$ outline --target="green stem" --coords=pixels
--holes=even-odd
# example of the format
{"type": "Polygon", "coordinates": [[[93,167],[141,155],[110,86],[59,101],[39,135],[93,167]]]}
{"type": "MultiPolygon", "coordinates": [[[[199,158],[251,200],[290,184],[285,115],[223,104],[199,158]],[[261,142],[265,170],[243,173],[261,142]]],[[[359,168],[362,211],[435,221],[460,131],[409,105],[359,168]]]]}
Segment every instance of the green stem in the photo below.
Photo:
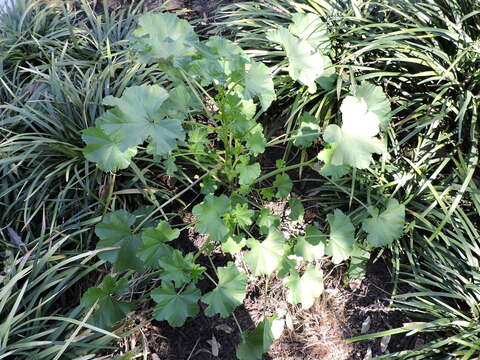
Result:
{"type": "Polygon", "coordinates": [[[309,160],[308,161],[289,166],[279,169],[277,169],[267,174],[256,179],[251,185],[255,185],[253,184],[259,183],[271,177],[281,173],[295,169],[309,165],[315,162],[317,158],[313,158],[309,160]]]}

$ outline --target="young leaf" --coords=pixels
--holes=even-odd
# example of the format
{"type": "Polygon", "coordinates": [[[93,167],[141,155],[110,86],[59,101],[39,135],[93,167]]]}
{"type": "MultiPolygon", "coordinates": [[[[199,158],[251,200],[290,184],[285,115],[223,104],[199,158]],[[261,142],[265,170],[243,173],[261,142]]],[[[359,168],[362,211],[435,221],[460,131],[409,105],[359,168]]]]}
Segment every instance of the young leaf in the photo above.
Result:
{"type": "Polygon", "coordinates": [[[174,249],[172,252],[170,257],[163,257],[158,260],[158,264],[163,270],[160,275],[160,278],[166,282],[174,281],[176,287],[178,288],[187,283],[199,280],[205,270],[205,268],[195,263],[193,257],[193,253],[189,253],[184,257],[179,250],[174,249]]]}
{"type": "Polygon", "coordinates": [[[158,260],[162,258],[169,258],[172,254],[172,248],[165,244],[165,243],[178,238],[180,231],[176,229],[172,229],[167,221],[160,221],[155,228],[147,228],[142,231],[140,235],[143,241],[143,245],[139,249],[138,255],[147,267],[156,267],[158,264],[158,260]]]}
{"type": "Polygon", "coordinates": [[[232,254],[235,254],[240,252],[246,244],[246,240],[243,236],[239,235],[231,235],[229,236],[228,236],[226,241],[221,244],[222,251],[232,254]]]}
{"type": "Polygon", "coordinates": [[[405,221],[405,206],[401,204],[395,199],[390,199],[387,204],[386,208],[383,212],[379,214],[379,210],[375,207],[373,210],[374,215],[370,218],[364,220],[363,222],[362,229],[368,233],[367,240],[372,247],[379,247],[387,245],[391,243],[402,235],[402,232],[405,221]]]}
{"type": "Polygon", "coordinates": [[[221,267],[217,268],[218,278],[218,283],[216,288],[212,291],[202,296],[202,301],[209,306],[205,310],[205,314],[208,316],[212,316],[219,313],[221,317],[227,317],[232,314],[232,313],[236,307],[242,304],[246,294],[246,287],[248,280],[246,274],[239,272],[237,268],[233,262],[229,262],[226,267],[221,267]]]}
{"type": "Polygon", "coordinates": [[[291,220],[296,221],[303,221],[303,219],[305,212],[302,202],[295,197],[293,197],[288,201],[290,208],[291,211],[289,216],[291,220]]]}
{"type": "Polygon", "coordinates": [[[104,171],[110,171],[115,172],[120,169],[125,169],[130,165],[132,157],[136,155],[137,151],[135,147],[125,149],[124,151],[120,150],[119,142],[104,133],[102,129],[95,127],[86,128],[82,133],[82,139],[86,144],[83,153],[86,159],[92,162],[95,162],[100,169],[104,171]]]}
{"type": "Polygon", "coordinates": [[[256,112],[256,104],[251,100],[245,100],[234,94],[228,94],[221,99],[218,103],[220,110],[220,114],[216,117],[221,120],[222,124],[231,128],[233,134],[239,138],[244,138],[255,125],[256,124],[253,118],[256,112]]]}
{"type": "Polygon", "coordinates": [[[283,280],[283,283],[289,290],[287,297],[288,302],[292,304],[302,304],[302,309],[309,309],[314,304],[315,300],[323,291],[323,275],[322,270],[316,268],[311,265],[309,265],[302,276],[300,277],[298,273],[294,272],[288,277],[283,280]]]}
{"type": "Polygon", "coordinates": [[[245,99],[252,99],[256,95],[260,100],[263,110],[266,111],[269,107],[275,98],[274,86],[270,70],[264,63],[254,62],[251,65],[247,66],[247,71],[245,77],[245,84],[244,95],[245,99]]]}
{"type": "Polygon", "coordinates": [[[274,183],[273,181],[273,186],[277,188],[276,197],[280,198],[284,198],[288,196],[291,191],[293,187],[293,184],[288,174],[283,173],[285,174],[278,174],[275,178],[274,183]]]}
{"type": "Polygon", "coordinates": [[[236,169],[239,173],[239,184],[242,185],[249,185],[255,181],[259,176],[261,172],[261,168],[259,163],[255,163],[250,165],[246,165],[242,163],[239,163],[236,167],[236,169]]]}
{"type": "Polygon", "coordinates": [[[123,278],[117,281],[110,276],[106,276],[98,287],[90,287],[83,295],[81,299],[81,304],[86,308],[90,308],[97,302],[98,307],[92,316],[91,319],[94,324],[102,328],[107,328],[124,318],[133,309],[133,304],[117,300],[110,295],[123,293],[128,287],[128,281],[123,278]]]}
{"type": "Polygon", "coordinates": [[[294,137],[293,144],[298,147],[305,148],[309,146],[319,137],[320,133],[320,128],[318,120],[313,116],[307,113],[304,113],[299,120],[300,120],[300,124],[298,129],[293,134],[294,137]]]}
{"type": "Polygon", "coordinates": [[[247,246],[251,249],[245,256],[245,261],[251,268],[254,275],[257,276],[264,274],[269,275],[277,269],[281,262],[285,249],[285,239],[282,233],[278,231],[271,231],[264,241],[260,242],[254,239],[247,240],[247,246]]]}
{"type": "Polygon", "coordinates": [[[263,353],[267,353],[272,343],[280,337],[283,331],[284,323],[282,320],[276,320],[276,316],[273,317],[267,318],[260,322],[254,330],[242,332],[243,337],[243,341],[237,348],[236,355],[239,360],[261,360],[263,353]]]}
{"type": "Polygon", "coordinates": [[[330,226],[330,231],[329,242],[326,247],[326,254],[332,256],[332,261],[334,264],[338,264],[344,260],[348,259],[352,253],[355,241],[354,232],[354,227],[349,217],[340,210],[335,208],[334,214],[327,214],[327,220],[330,226]]]}
{"type": "Polygon", "coordinates": [[[194,284],[190,284],[179,293],[171,282],[162,281],[161,287],[155,289],[151,292],[150,296],[157,304],[154,309],[154,318],[160,321],[166,320],[171,326],[175,327],[182,326],[188,317],[193,317],[197,315],[199,311],[199,306],[197,302],[200,298],[201,294],[200,290],[196,288],[194,284]]]}
{"type": "Polygon", "coordinates": [[[143,264],[136,256],[141,243],[139,236],[132,234],[131,227],[135,221],[135,217],[124,210],[118,210],[108,214],[103,218],[102,222],[96,225],[95,230],[96,235],[100,238],[96,248],[98,249],[114,247],[118,247],[120,249],[110,250],[99,253],[99,258],[114,264],[114,271],[120,271],[130,269],[141,271],[143,270],[143,264]]]}
{"type": "Polygon", "coordinates": [[[321,259],[324,255],[325,251],[325,245],[327,237],[314,226],[312,225],[307,225],[305,235],[296,238],[296,243],[294,247],[294,251],[295,255],[300,256],[306,261],[312,261],[317,259],[321,259]]]}
{"type": "Polygon", "coordinates": [[[139,53],[139,61],[145,63],[151,63],[161,60],[171,62],[175,67],[196,53],[196,47],[198,44],[198,38],[194,31],[193,27],[185,20],[179,19],[176,15],[169,13],[158,13],[154,14],[150,13],[141,16],[139,20],[139,27],[133,32],[132,45],[139,53]]]}
{"type": "Polygon", "coordinates": [[[140,144],[148,138],[150,143],[147,152],[156,155],[163,155],[167,154],[176,147],[177,140],[185,140],[185,134],[179,119],[171,119],[166,116],[167,113],[162,109],[162,105],[169,95],[165,89],[157,85],[128,87],[120,98],[109,96],[104,99],[103,104],[116,107],[108,111],[96,120],[96,125],[101,128],[108,135],[113,138],[117,139],[121,151],[140,144]]]}
{"type": "Polygon", "coordinates": [[[257,220],[257,225],[259,226],[261,234],[265,235],[274,230],[280,225],[280,219],[278,216],[274,215],[271,214],[269,209],[267,208],[263,208],[260,212],[259,216],[257,220]]]}
{"type": "Polygon", "coordinates": [[[232,221],[241,227],[241,228],[245,228],[251,225],[252,225],[253,221],[252,219],[255,214],[254,210],[252,210],[248,208],[248,204],[244,203],[245,204],[236,204],[235,208],[233,209],[231,213],[231,218],[234,220],[232,221]]]}
{"type": "Polygon", "coordinates": [[[194,207],[192,213],[199,219],[195,226],[200,233],[207,234],[212,240],[221,242],[225,240],[229,230],[222,217],[231,210],[230,200],[224,195],[218,197],[211,195],[207,195],[204,201],[194,207]]]}

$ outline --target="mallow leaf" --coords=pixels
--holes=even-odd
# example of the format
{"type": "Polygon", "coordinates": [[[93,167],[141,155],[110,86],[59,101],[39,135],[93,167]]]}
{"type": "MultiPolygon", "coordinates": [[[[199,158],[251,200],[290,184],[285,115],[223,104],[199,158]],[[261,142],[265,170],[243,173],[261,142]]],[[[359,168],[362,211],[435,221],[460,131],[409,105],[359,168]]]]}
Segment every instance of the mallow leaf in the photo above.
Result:
{"type": "Polygon", "coordinates": [[[257,225],[259,226],[260,232],[261,234],[265,235],[269,233],[271,231],[277,229],[277,228],[280,224],[280,217],[276,215],[271,214],[270,210],[267,208],[263,208],[260,212],[260,213],[257,219],[257,225]]]}
{"type": "Polygon", "coordinates": [[[280,44],[284,47],[289,63],[289,74],[291,78],[307,86],[310,93],[315,93],[317,88],[316,83],[316,79],[324,76],[327,68],[331,63],[328,57],[323,55],[312,46],[307,40],[303,40],[294,35],[286,28],[280,27],[269,34],[267,39],[280,44]]]}
{"type": "Polygon", "coordinates": [[[120,294],[129,288],[127,279],[123,278],[116,281],[112,276],[106,276],[98,287],[90,287],[83,295],[81,299],[81,304],[87,308],[91,308],[96,303],[98,308],[95,311],[90,319],[97,326],[103,328],[107,328],[124,318],[133,309],[133,304],[115,299],[112,295],[120,294]]]}
{"type": "Polygon", "coordinates": [[[250,63],[250,60],[243,50],[238,45],[231,41],[218,36],[212,36],[206,41],[202,43],[198,46],[200,57],[192,61],[189,65],[188,73],[199,78],[202,85],[206,86],[210,84],[223,86],[229,82],[242,83],[246,64],[250,63]]]}
{"type": "Polygon", "coordinates": [[[172,229],[167,221],[160,221],[155,228],[146,228],[141,232],[141,236],[143,243],[139,250],[138,255],[147,267],[158,267],[158,260],[162,258],[167,258],[171,256],[172,248],[164,243],[177,239],[181,231],[177,229],[172,229]]]}
{"type": "Polygon", "coordinates": [[[158,259],[158,263],[162,271],[159,277],[166,282],[173,281],[176,287],[178,288],[187,283],[199,280],[206,268],[195,263],[193,253],[189,253],[185,256],[178,250],[174,248],[169,257],[162,257],[158,259]]]}
{"type": "Polygon", "coordinates": [[[288,174],[284,173],[285,174],[278,174],[275,178],[274,183],[273,181],[273,186],[277,188],[277,191],[275,196],[279,198],[284,198],[288,196],[291,191],[293,187],[293,184],[288,174]]]}
{"type": "Polygon", "coordinates": [[[166,110],[161,107],[164,101],[168,99],[169,93],[163,88],[157,85],[143,85],[141,86],[133,86],[126,89],[120,98],[110,96],[106,97],[103,101],[105,105],[114,106],[114,108],[108,111],[96,120],[96,125],[101,128],[105,133],[118,141],[119,146],[122,151],[131,147],[143,143],[147,138],[149,141],[148,152],[155,155],[164,155],[170,153],[176,146],[178,140],[185,140],[185,133],[182,127],[181,119],[173,119],[168,117],[166,110]]]}
{"type": "Polygon", "coordinates": [[[264,111],[267,110],[275,98],[274,86],[272,76],[269,68],[262,63],[256,62],[252,62],[252,64],[247,66],[247,70],[244,82],[244,92],[243,92],[245,99],[251,99],[256,95],[260,100],[260,102],[264,111]]]}
{"type": "Polygon", "coordinates": [[[272,343],[280,337],[283,331],[284,325],[284,320],[276,320],[276,316],[273,317],[267,318],[260,322],[254,330],[242,332],[243,337],[243,341],[237,348],[236,355],[239,360],[261,360],[264,353],[267,353],[272,343]]]}
{"type": "Polygon", "coordinates": [[[237,224],[238,226],[242,228],[246,228],[251,225],[252,225],[253,221],[252,219],[255,214],[255,211],[248,208],[248,204],[246,203],[242,203],[244,204],[236,204],[234,209],[231,211],[230,216],[232,219],[233,223],[237,224]]]}
{"type": "Polygon", "coordinates": [[[246,263],[251,267],[252,271],[255,276],[263,275],[269,275],[277,269],[282,261],[285,249],[285,238],[281,232],[274,230],[269,233],[265,240],[261,242],[254,239],[248,239],[246,245],[251,249],[245,256],[246,263]]]}
{"type": "Polygon", "coordinates": [[[290,275],[283,280],[283,284],[289,289],[287,296],[287,301],[292,304],[297,304],[301,303],[303,309],[309,309],[314,303],[316,299],[323,291],[323,273],[321,269],[316,269],[311,263],[306,269],[303,275],[301,276],[296,272],[291,273],[290,275]]]}
{"type": "Polygon", "coordinates": [[[368,168],[372,160],[372,153],[382,154],[386,153],[386,149],[383,143],[378,138],[360,135],[343,131],[338,125],[332,124],[327,127],[323,135],[325,141],[331,144],[330,162],[326,164],[337,166],[342,166],[346,165],[361,169],[368,168]]]}
{"type": "Polygon", "coordinates": [[[139,236],[132,233],[131,227],[135,221],[135,216],[124,210],[117,210],[117,211],[107,214],[100,223],[95,226],[95,234],[101,239],[97,244],[97,249],[108,248],[114,247],[119,249],[104,251],[99,253],[98,257],[103,260],[110,262],[113,266],[115,271],[121,271],[131,269],[139,271],[143,271],[143,265],[136,255],[141,245],[141,240],[139,236]]]}
{"type": "Polygon", "coordinates": [[[342,113],[342,126],[330,125],[326,128],[323,137],[326,142],[330,144],[330,148],[321,152],[319,156],[324,160],[326,165],[322,170],[330,175],[334,175],[337,170],[344,171],[337,166],[350,166],[362,169],[367,168],[372,161],[372,153],[384,154],[388,153],[383,143],[375,137],[379,132],[381,128],[385,128],[389,122],[390,104],[388,100],[380,87],[364,83],[361,86],[353,87],[354,95],[346,97],[343,101],[340,109],[342,113]]]}
{"type": "Polygon", "coordinates": [[[202,296],[202,301],[209,306],[205,310],[205,314],[208,316],[212,316],[219,313],[221,317],[227,317],[232,314],[235,308],[242,304],[246,294],[246,287],[248,280],[246,274],[239,271],[233,262],[229,262],[225,267],[217,267],[218,283],[215,289],[202,296]]]}
{"type": "Polygon", "coordinates": [[[351,171],[350,167],[346,165],[332,165],[332,158],[335,153],[335,148],[331,148],[326,148],[321,151],[318,155],[318,159],[323,162],[323,166],[318,170],[321,175],[328,176],[335,180],[340,178],[347,174],[351,171]]]}
{"type": "Polygon", "coordinates": [[[251,153],[256,156],[264,152],[267,142],[263,133],[263,128],[261,124],[254,125],[254,127],[246,137],[246,144],[251,153]]]}
{"type": "Polygon", "coordinates": [[[299,128],[293,133],[294,138],[293,144],[298,147],[305,148],[311,145],[315,140],[319,138],[320,134],[320,130],[319,121],[315,117],[308,113],[303,113],[299,120],[300,122],[299,128]]]}
{"type": "Polygon", "coordinates": [[[292,24],[289,25],[290,32],[302,40],[306,41],[315,48],[318,48],[322,50],[328,50],[330,47],[330,40],[326,24],[322,20],[319,15],[312,13],[296,13],[292,15],[292,24]]]}
{"type": "Polygon", "coordinates": [[[372,209],[373,216],[364,220],[362,225],[362,229],[367,232],[367,242],[374,247],[379,247],[388,245],[401,236],[405,221],[405,206],[401,204],[395,199],[390,199],[388,202],[384,211],[380,213],[377,208],[372,209]]]}
{"type": "Polygon", "coordinates": [[[328,237],[325,235],[313,225],[307,225],[304,236],[297,237],[296,242],[294,247],[294,251],[295,255],[300,256],[306,261],[312,261],[317,259],[321,259],[325,253],[325,244],[328,237]]]}
{"type": "Polygon", "coordinates": [[[329,241],[325,250],[327,255],[332,256],[332,261],[334,264],[338,264],[349,258],[352,253],[355,241],[354,232],[354,227],[349,217],[340,210],[336,208],[333,214],[328,214],[327,218],[330,228],[329,241]]]}
{"type": "Polygon", "coordinates": [[[194,207],[192,212],[196,216],[198,220],[195,226],[198,231],[203,234],[208,234],[211,240],[221,242],[225,240],[229,230],[223,218],[223,216],[231,210],[231,206],[229,198],[224,195],[218,197],[211,195],[207,195],[202,203],[198,204],[194,207]]]}
{"type": "Polygon", "coordinates": [[[256,112],[256,104],[251,100],[245,100],[234,94],[228,94],[222,98],[218,103],[220,110],[218,117],[221,121],[223,125],[227,126],[232,130],[233,134],[239,138],[243,138],[248,134],[250,130],[254,128],[256,123],[253,119],[256,112]]]}
{"type": "Polygon", "coordinates": [[[139,21],[138,28],[134,31],[131,40],[132,46],[138,53],[140,62],[147,63],[156,62],[160,60],[170,62],[172,65],[177,66],[183,63],[196,53],[196,48],[199,42],[196,34],[192,26],[185,20],[180,19],[176,15],[169,13],[151,13],[140,16],[139,21]]]}
{"type": "Polygon", "coordinates": [[[240,252],[246,244],[246,240],[244,236],[240,235],[229,235],[226,240],[226,241],[222,242],[221,249],[222,247],[222,251],[232,254],[235,254],[240,252]]]}
{"type": "Polygon", "coordinates": [[[136,147],[126,148],[123,152],[119,146],[119,142],[106,134],[105,134],[103,130],[97,127],[89,127],[82,132],[82,139],[86,144],[83,153],[86,159],[97,164],[98,168],[104,171],[110,171],[115,172],[120,169],[125,169],[130,165],[132,157],[134,157],[137,152],[136,147]]]}
{"type": "Polygon", "coordinates": [[[259,163],[255,163],[248,165],[247,165],[243,163],[239,163],[236,167],[236,169],[239,173],[239,184],[242,185],[249,185],[253,183],[260,175],[261,171],[261,168],[259,163]]]}
{"type": "Polygon", "coordinates": [[[155,289],[151,292],[150,296],[157,304],[154,309],[154,318],[160,321],[167,320],[170,326],[177,327],[182,326],[188,317],[193,317],[197,315],[199,311],[198,301],[201,295],[200,291],[194,284],[190,284],[181,291],[178,291],[172,283],[167,281],[162,281],[161,287],[155,289]]]}
{"type": "Polygon", "coordinates": [[[371,136],[375,136],[378,132],[379,128],[384,130],[388,126],[390,119],[391,105],[382,88],[378,86],[371,84],[365,82],[358,86],[352,87],[353,96],[349,96],[345,98],[340,109],[345,126],[351,127],[353,131],[358,131],[362,134],[367,131],[371,131],[371,136]]]}

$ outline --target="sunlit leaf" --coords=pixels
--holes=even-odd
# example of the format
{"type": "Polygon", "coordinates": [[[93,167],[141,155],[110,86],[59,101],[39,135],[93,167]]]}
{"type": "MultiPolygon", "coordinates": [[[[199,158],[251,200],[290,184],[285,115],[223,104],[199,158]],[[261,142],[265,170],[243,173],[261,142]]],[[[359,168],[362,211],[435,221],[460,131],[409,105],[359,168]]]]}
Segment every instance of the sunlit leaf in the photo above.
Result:
{"type": "Polygon", "coordinates": [[[251,249],[245,256],[245,260],[251,268],[254,275],[256,276],[264,274],[269,275],[277,269],[281,262],[285,249],[285,239],[282,233],[278,231],[271,231],[266,238],[266,239],[261,242],[254,239],[247,240],[247,246],[251,249]]]}
{"type": "Polygon", "coordinates": [[[133,36],[131,40],[132,46],[138,53],[140,62],[150,63],[161,60],[170,62],[176,66],[183,63],[196,53],[196,47],[198,44],[198,37],[193,28],[186,20],[182,20],[172,13],[151,13],[142,15],[139,19],[138,28],[133,32],[133,36]]]}
{"type": "Polygon", "coordinates": [[[205,313],[208,317],[219,313],[223,318],[231,315],[235,308],[243,303],[246,293],[247,278],[246,274],[239,272],[237,268],[233,262],[229,262],[226,267],[217,267],[218,283],[215,289],[202,296],[202,301],[209,306],[205,309],[205,313]]]}
{"type": "Polygon", "coordinates": [[[327,220],[330,226],[329,241],[325,249],[326,254],[332,256],[332,261],[334,264],[338,264],[344,260],[348,259],[352,253],[355,241],[354,232],[354,227],[349,217],[340,210],[335,208],[334,214],[327,214],[327,220]]]}
{"type": "Polygon", "coordinates": [[[287,297],[288,302],[292,304],[301,304],[303,309],[309,309],[314,303],[316,299],[323,291],[323,275],[322,270],[318,269],[311,265],[309,265],[301,277],[297,272],[290,273],[292,274],[283,280],[283,284],[289,289],[287,297]]]}

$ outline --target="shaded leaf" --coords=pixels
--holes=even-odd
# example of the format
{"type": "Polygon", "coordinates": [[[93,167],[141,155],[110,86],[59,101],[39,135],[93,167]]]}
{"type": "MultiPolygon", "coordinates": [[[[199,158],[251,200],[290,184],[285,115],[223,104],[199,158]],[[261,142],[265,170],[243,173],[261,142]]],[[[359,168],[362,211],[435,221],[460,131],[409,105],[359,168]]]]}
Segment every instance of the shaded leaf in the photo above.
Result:
{"type": "Polygon", "coordinates": [[[188,317],[193,317],[197,315],[199,311],[198,301],[200,298],[201,294],[200,290],[196,288],[194,284],[190,284],[179,293],[171,282],[162,281],[161,287],[155,289],[151,292],[150,296],[157,304],[154,309],[154,318],[160,321],[165,320],[172,326],[175,327],[182,326],[188,317]]]}
{"type": "Polygon", "coordinates": [[[293,143],[295,146],[304,148],[310,146],[315,140],[319,138],[320,134],[320,128],[318,120],[313,116],[307,113],[303,113],[299,120],[300,122],[299,128],[293,133],[294,138],[293,143]]]}
{"type": "Polygon", "coordinates": [[[95,230],[96,235],[100,238],[96,248],[98,249],[114,247],[118,247],[118,249],[101,252],[98,255],[101,259],[112,263],[115,271],[120,271],[130,269],[141,271],[143,270],[143,265],[136,255],[141,245],[141,241],[140,237],[132,233],[131,228],[135,221],[135,217],[124,210],[118,210],[108,214],[103,218],[102,222],[96,225],[95,230]]]}
{"type": "Polygon", "coordinates": [[[154,267],[158,265],[158,259],[170,257],[172,252],[172,248],[164,244],[179,237],[180,231],[176,229],[172,229],[167,221],[160,221],[155,228],[147,228],[142,231],[140,236],[141,236],[143,243],[139,250],[138,255],[147,267],[154,267]]]}
{"type": "Polygon", "coordinates": [[[81,299],[81,303],[85,308],[90,308],[97,302],[97,308],[90,319],[93,324],[102,328],[107,328],[121,320],[132,310],[133,304],[117,300],[111,295],[120,294],[128,289],[128,281],[124,278],[117,281],[112,276],[106,276],[98,287],[90,287],[83,295],[81,299]]]}
{"type": "Polygon", "coordinates": [[[159,277],[166,282],[173,281],[176,287],[178,288],[187,283],[199,280],[206,268],[195,263],[193,253],[189,253],[185,256],[178,250],[174,249],[171,253],[170,257],[163,257],[158,259],[158,263],[162,270],[159,277]]]}
{"type": "Polygon", "coordinates": [[[236,355],[239,360],[261,360],[263,353],[267,353],[271,345],[276,339],[280,338],[282,331],[283,333],[284,322],[276,319],[275,315],[274,317],[267,318],[260,322],[254,330],[242,332],[243,337],[243,341],[237,348],[236,355]]]}
{"type": "Polygon", "coordinates": [[[273,181],[273,186],[277,188],[276,197],[280,198],[284,198],[288,196],[293,188],[293,184],[288,174],[283,173],[285,174],[278,174],[275,178],[274,183],[273,181]]]}
{"type": "Polygon", "coordinates": [[[207,234],[212,240],[222,242],[226,237],[229,230],[222,217],[231,210],[230,200],[224,195],[218,197],[211,195],[207,195],[204,201],[194,207],[192,213],[199,219],[195,226],[200,233],[207,234]]]}

